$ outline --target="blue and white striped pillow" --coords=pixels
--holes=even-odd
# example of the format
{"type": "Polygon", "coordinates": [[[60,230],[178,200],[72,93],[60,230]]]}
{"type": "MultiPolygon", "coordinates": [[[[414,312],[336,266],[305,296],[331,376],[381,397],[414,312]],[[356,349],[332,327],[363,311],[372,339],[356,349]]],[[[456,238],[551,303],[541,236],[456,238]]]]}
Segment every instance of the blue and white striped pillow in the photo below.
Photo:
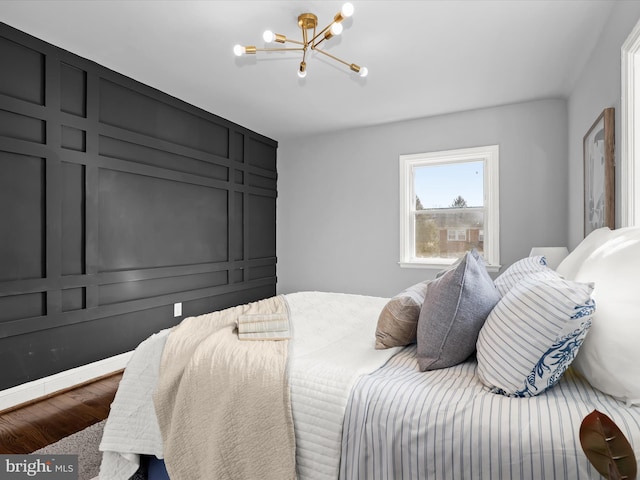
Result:
{"type": "Polygon", "coordinates": [[[595,311],[595,304],[591,296],[594,287],[593,283],[581,283],[565,280],[550,269],[527,276],[509,290],[493,309],[479,333],[477,344],[478,375],[482,382],[490,388],[492,392],[514,397],[527,397],[536,395],[555,385],[574,359],[591,325],[591,317],[595,311]]]}
{"type": "Polygon", "coordinates": [[[529,256],[521,259],[515,262],[510,266],[501,274],[495,279],[494,283],[501,296],[504,296],[514,286],[523,279],[535,273],[551,270],[547,266],[545,256],[529,256]]]}

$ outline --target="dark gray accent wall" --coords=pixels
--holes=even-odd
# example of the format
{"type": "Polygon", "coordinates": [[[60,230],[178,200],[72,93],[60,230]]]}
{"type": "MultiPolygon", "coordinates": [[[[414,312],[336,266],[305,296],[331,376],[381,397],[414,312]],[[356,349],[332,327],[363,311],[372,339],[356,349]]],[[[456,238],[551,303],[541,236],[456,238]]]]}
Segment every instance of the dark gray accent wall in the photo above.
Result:
{"type": "Polygon", "coordinates": [[[0,23],[0,366],[0,390],[128,351],[154,332],[176,324],[181,318],[173,318],[173,302],[183,302],[183,318],[275,295],[276,276],[276,142],[156,90],[0,23]]]}

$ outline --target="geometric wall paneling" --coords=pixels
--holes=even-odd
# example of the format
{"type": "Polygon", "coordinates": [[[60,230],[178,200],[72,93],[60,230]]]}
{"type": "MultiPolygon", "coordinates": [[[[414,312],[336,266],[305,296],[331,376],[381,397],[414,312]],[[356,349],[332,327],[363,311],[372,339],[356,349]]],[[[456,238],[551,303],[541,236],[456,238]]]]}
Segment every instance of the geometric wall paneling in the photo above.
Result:
{"type": "Polygon", "coordinates": [[[246,213],[247,217],[245,223],[249,231],[247,232],[248,252],[248,259],[266,258],[275,256],[275,251],[276,243],[275,232],[267,227],[276,221],[276,200],[275,196],[268,196],[253,194],[248,194],[246,197],[247,206],[246,213]]]}
{"type": "Polygon", "coordinates": [[[276,186],[277,180],[275,175],[269,175],[270,172],[262,173],[262,172],[257,174],[250,171],[248,173],[247,185],[253,186],[257,187],[271,190],[275,190],[276,186]]]}
{"type": "Polygon", "coordinates": [[[0,384],[13,383],[19,384],[34,380],[33,371],[40,371],[42,376],[47,376],[78,366],[76,358],[106,358],[113,355],[109,339],[116,337],[120,339],[123,352],[132,350],[140,343],[137,339],[146,337],[148,328],[158,331],[173,325],[173,306],[162,306],[142,311],[121,314],[102,319],[38,331],[28,335],[22,335],[0,339],[0,364],[13,367],[0,369],[0,384]]]}
{"type": "Polygon", "coordinates": [[[200,116],[165,103],[148,95],[101,78],[100,83],[100,122],[152,137],[228,158],[228,141],[229,133],[227,128],[200,116]]]}
{"type": "Polygon", "coordinates": [[[241,192],[233,192],[232,196],[233,204],[233,209],[230,213],[230,217],[236,220],[230,226],[230,260],[235,261],[244,260],[244,194],[241,192]]]}
{"type": "Polygon", "coordinates": [[[259,167],[267,171],[271,171],[275,172],[276,168],[276,153],[272,146],[268,143],[258,138],[248,138],[245,144],[245,159],[247,159],[249,164],[253,166],[259,167]]]}
{"type": "Polygon", "coordinates": [[[42,120],[0,109],[0,136],[15,139],[42,144],[46,142],[45,122],[42,120]]]}
{"type": "Polygon", "coordinates": [[[271,264],[267,265],[262,266],[256,265],[249,268],[247,274],[247,280],[254,280],[262,278],[267,278],[272,277],[276,275],[276,268],[275,264],[271,264]]]}
{"type": "Polygon", "coordinates": [[[232,160],[240,163],[244,162],[244,148],[245,136],[241,133],[237,132],[233,132],[231,136],[230,143],[230,147],[231,151],[229,156],[232,160]]]}
{"type": "Polygon", "coordinates": [[[218,262],[227,260],[227,191],[221,189],[111,170],[100,169],[99,180],[99,207],[98,216],[100,225],[99,248],[100,255],[98,272],[218,262]]]}
{"type": "MultiPolygon", "coordinates": [[[[224,164],[225,160],[197,152],[192,152],[196,158],[151,147],[141,144],[101,135],[99,139],[99,154],[103,157],[107,157],[124,160],[171,170],[224,181],[228,181],[229,167],[224,164]]],[[[139,142],[145,140],[138,138],[139,142]]]]}
{"type": "Polygon", "coordinates": [[[0,296],[0,322],[5,322],[21,318],[42,316],[46,314],[46,293],[38,292],[40,293],[31,293],[16,295],[0,296]]]}
{"type": "Polygon", "coordinates": [[[152,333],[172,325],[184,318],[275,295],[276,273],[275,236],[275,204],[277,196],[276,142],[103,67],[0,23],[0,226],[0,365],[0,390],[131,350],[152,333]],[[174,302],[183,303],[183,317],[173,318],[174,302]]]}
{"type": "Polygon", "coordinates": [[[231,270],[230,275],[230,283],[240,283],[244,281],[244,269],[240,268],[236,269],[231,270]]]}
{"type": "Polygon", "coordinates": [[[62,311],[65,312],[79,310],[86,308],[86,289],[81,287],[82,288],[71,288],[62,290],[62,311]]]}
{"type": "Polygon", "coordinates": [[[12,65],[12,72],[9,76],[5,70],[0,77],[0,94],[39,105],[43,105],[45,92],[44,83],[44,55],[25,46],[5,38],[0,41],[0,65],[12,65]]]}
{"type": "Polygon", "coordinates": [[[86,117],[86,102],[87,76],[85,71],[68,64],[60,63],[60,107],[63,112],[82,117],[86,117]]]}
{"type": "Polygon", "coordinates": [[[45,182],[45,174],[44,159],[10,152],[0,151],[0,224],[3,232],[0,238],[0,281],[40,278],[45,277],[45,199],[43,194],[45,182]]]}
{"type": "Polygon", "coordinates": [[[105,305],[180,292],[202,289],[228,284],[227,270],[196,274],[167,277],[100,285],[99,288],[99,305],[105,305]]]}
{"type": "Polygon", "coordinates": [[[267,284],[260,286],[259,282],[255,282],[258,286],[242,291],[233,290],[223,294],[209,297],[201,298],[183,304],[183,316],[194,316],[204,312],[210,312],[238,305],[247,302],[247,298],[262,299],[274,295],[270,285],[267,284]]]}
{"type": "Polygon", "coordinates": [[[61,130],[61,147],[66,149],[73,150],[81,152],[86,152],[86,132],[83,130],[64,125],[62,125],[61,130]]]}
{"type": "Polygon", "coordinates": [[[61,168],[62,205],[61,210],[61,248],[62,252],[61,263],[61,275],[81,275],[86,273],[85,250],[85,176],[86,166],[62,161],[61,168]]]}

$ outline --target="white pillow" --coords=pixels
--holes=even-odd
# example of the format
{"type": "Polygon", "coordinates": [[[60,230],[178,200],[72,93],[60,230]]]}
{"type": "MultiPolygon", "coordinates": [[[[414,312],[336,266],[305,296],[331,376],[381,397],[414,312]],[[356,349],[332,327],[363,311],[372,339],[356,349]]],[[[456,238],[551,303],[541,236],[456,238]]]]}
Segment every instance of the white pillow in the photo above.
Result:
{"type": "Polygon", "coordinates": [[[536,273],[543,271],[550,270],[546,265],[546,259],[542,256],[530,256],[517,261],[511,265],[501,274],[494,280],[494,284],[502,297],[514,286],[524,278],[536,273]]]}
{"type": "Polygon", "coordinates": [[[493,309],[480,331],[477,343],[478,377],[492,392],[515,397],[528,397],[536,395],[555,385],[574,359],[591,325],[591,316],[595,308],[591,295],[593,284],[584,284],[563,279],[551,269],[526,276],[508,292],[493,309]]]}
{"type": "Polygon", "coordinates": [[[574,280],[578,270],[586,258],[609,239],[612,232],[607,226],[593,231],[560,263],[556,269],[557,273],[566,278],[574,280]]]}
{"type": "Polygon", "coordinates": [[[640,404],[640,227],[629,227],[611,231],[606,242],[595,249],[585,258],[575,276],[576,281],[593,281],[595,285],[593,296],[597,305],[597,311],[594,316],[591,331],[574,363],[576,370],[584,376],[592,386],[630,404],[640,404]]]}

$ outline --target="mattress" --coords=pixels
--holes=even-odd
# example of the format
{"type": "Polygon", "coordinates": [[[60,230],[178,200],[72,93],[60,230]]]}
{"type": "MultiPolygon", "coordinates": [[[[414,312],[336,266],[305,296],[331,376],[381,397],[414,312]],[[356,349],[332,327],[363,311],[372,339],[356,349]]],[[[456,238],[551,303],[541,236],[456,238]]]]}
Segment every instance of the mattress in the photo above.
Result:
{"type": "Polygon", "coordinates": [[[557,385],[541,395],[528,398],[511,398],[489,392],[477,378],[475,359],[450,368],[420,373],[416,359],[416,345],[403,350],[376,372],[360,377],[354,386],[345,414],[340,478],[345,480],[410,479],[602,479],[588,461],[580,445],[579,430],[583,418],[596,408],[616,422],[634,448],[636,458],[640,458],[640,407],[630,407],[596,390],[570,369],[566,373],[557,385]]]}

